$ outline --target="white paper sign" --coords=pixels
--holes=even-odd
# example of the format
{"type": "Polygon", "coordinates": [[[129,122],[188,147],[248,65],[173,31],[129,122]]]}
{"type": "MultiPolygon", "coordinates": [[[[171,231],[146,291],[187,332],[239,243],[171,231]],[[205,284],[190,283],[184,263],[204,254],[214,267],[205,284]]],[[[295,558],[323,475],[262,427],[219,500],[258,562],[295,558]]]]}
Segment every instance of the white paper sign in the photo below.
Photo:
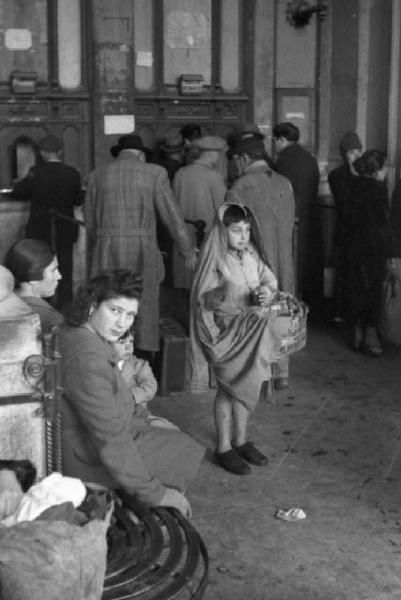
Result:
{"type": "Polygon", "coordinates": [[[301,112],[290,112],[286,113],[286,119],[290,120],[293,119],[305,119],[305,113],[301,112]]]}
{"type": "Polygon", "coordinates": [[[104,115],[104,132],[106,135],[123,134],[128,134],[133,132],[135,128],[135,119],[134,115],[104,115]]]}
{"type": "Polygon", "coordinates": [[[26,29],[18,29],[10,28],[5,31],[5,38],[4,43],[6,48],[10,50],[29,50],[32,46],[32,36],[30,30],[26,29]]]}
{"type": "Polygon", "coordinates": [[[137,54],[136,62],[137,66],[148,67],[152,67],[153,63],[153,56],[152,52],[148,51],[138,51],[137,54]]]}

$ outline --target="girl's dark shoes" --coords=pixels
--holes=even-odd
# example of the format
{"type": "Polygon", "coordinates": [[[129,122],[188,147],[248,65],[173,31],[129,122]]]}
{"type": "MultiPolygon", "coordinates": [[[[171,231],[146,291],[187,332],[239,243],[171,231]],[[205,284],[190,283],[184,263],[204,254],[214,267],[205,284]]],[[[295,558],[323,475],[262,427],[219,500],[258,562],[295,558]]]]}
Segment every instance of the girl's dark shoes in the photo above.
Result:
{"type": "Polygon", "coordinates": [[[248,441],[240,446],[233,446],[236,453],[244,460],[252,465],[261,466],[268,464],[268,458],[257,449],[251,441],[248,441]]]}
{"type": "Polygon", "coordinates": [[[251,469],[249,465],[239,455],[235,449],[231,448],[231,449],[224,452],[215,452],[215,461],[226,470],[234,474],[239,475],[245,475],[250,473],[251,469]]]}

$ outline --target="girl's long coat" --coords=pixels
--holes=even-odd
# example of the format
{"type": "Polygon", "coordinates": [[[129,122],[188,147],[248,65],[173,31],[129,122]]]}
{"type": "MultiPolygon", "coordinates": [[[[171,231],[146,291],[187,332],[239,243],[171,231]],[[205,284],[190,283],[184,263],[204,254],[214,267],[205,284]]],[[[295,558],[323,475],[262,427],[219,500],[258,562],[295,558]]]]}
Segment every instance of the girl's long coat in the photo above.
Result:
{"type": "Polygon", "coordinates": [[[142,274],[143,280],[143,289],[136,333],[136,346],[142,350],[155,351],[159,350],[159,286],[164,277],[164,268],[156,236],[156,211],[169,230],[180,251],[185,255],[190,251],[192,245],[179,208],[172,193],[166,170],[160,166],[141,162],[135,154],[129,151],[122,151],[113,162],[97,168],[89,175],[85,203],[85,223],[88,235],[88,253],[90,276],[96,275],[102,270],[108,268],[126,268],[142,274]]]}

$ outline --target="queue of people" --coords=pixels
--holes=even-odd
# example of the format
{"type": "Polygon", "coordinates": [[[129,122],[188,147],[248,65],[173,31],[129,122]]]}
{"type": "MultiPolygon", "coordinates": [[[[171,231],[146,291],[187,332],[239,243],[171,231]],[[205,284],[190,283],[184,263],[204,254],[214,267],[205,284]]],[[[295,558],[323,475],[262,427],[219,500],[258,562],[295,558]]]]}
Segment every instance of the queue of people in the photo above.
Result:
{"type": "MultiPolygon", "coordinates": [[[[239,476],[268,463],[268,459],[248,437],[248,421],[259,400],[289,386],[289,355],[299,347],[288,345],[275,307],[285,305],[291,315],[305,318],[306,308],[295,298],[304,294],[310,206],[316,201],[318,172],[316,160],[299,145],[299,129],[290,123],[279,123],[273,131],[278,159],[275,165],[267,155],[263,134],[248,125],[229,150],[232,182],[220,168],[228,146],[221,137],[198,135],[197,127],[162,141],[156,163],[146,162],[150,154],[137,133],[123,135],[110,150],[113,160],[89,173],[84,209],[88,240],[89,279],[61,314],[48,301],[64,276],[55,252],[45,240],[28,238],[12,245],[4,262],[15,278],[17,294],[40,316],[43,333],[57,326],[60,340],[63,396],[63,445],[65,473],[131,493],[145,506],[173,506],[188,516],[192,512],[184,493],[195,476],[206,449],[172,424],[150,413],[146,405],[156,392],[156,381],[147,358],[159,348],[159,288],[165,272],[157,235],[157,219],[165,226],[175,246],[172,256],[175,284],[188,290],[189,349],[186,370],[187,389],[193,393],[207,390],[214,379],[217,389],[213,408],[216,432],[215,464],[239,476]],[[294,273],[293,234],[296,216],[300,230],[297,281],[294,273]],[[205,238],[200,246],[189,223],[205,221],[205,238]]],[[[341,142],[345,166],[330,179],[339,213],[336,238],[343,311],[352,332],[354,345],[377,357],[382,352],[377,331],[380,314],[380,288],[386,268],[391,268],[396,254],[389,223],[385,176],[385,155],[373,149],[360,156],[352,152],[356,136],[347,135],[341,142]]]]}

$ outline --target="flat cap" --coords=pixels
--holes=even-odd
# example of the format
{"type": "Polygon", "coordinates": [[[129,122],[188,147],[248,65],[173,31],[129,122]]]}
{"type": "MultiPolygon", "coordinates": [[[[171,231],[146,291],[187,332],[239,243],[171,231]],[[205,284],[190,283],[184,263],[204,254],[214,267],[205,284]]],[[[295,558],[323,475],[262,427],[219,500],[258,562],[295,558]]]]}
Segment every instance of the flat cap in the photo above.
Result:
{"type": "Polygon", "coordinates": [[[220,137],[216,136],[203,136],[192,141],[191,144],[194,147],[198,148],[203,151],[222,151],[227,149],[227,144],[226,140],[220,137]]]}
{"type": "Polygon", "coordinates": [[[38,144],[39,150],[47,152],[59,152],[62,148],[62,143],[60,139],[53,135],[49,134],[40,140],[38,144]]]}

